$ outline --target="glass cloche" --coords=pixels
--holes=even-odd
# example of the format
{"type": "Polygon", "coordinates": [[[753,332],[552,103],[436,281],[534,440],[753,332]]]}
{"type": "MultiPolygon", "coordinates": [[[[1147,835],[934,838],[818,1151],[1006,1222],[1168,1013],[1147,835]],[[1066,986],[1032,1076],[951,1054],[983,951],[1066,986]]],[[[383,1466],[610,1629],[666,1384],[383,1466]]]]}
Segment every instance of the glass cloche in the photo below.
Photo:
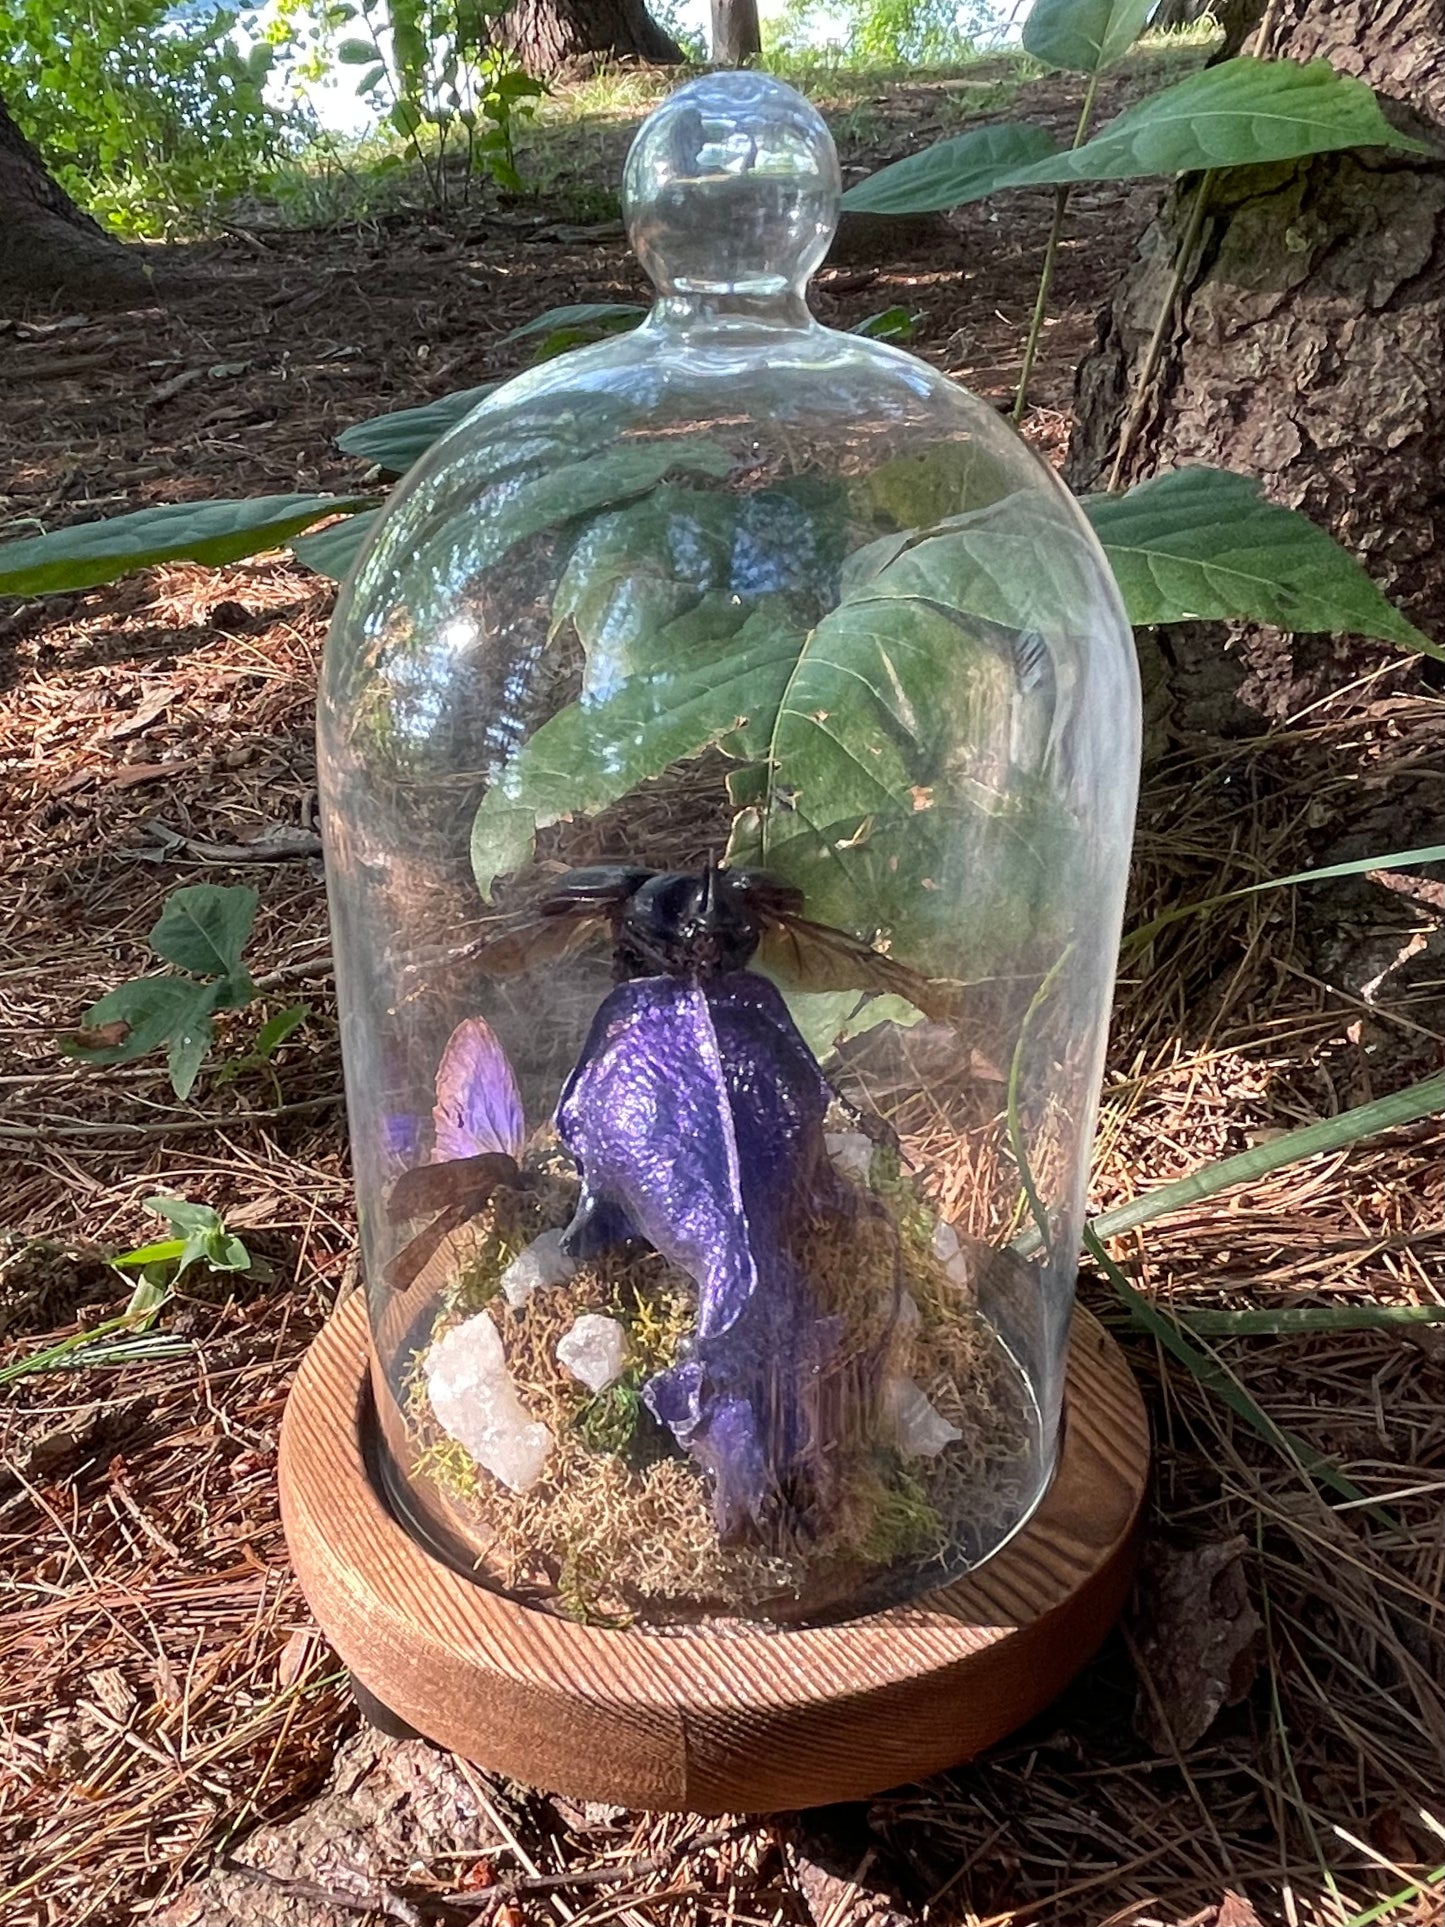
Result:
{"type": "Polygon", "coordinates": [[[392,1503],[435,1553],[520,1602],[601,1625],[833,1619],[910,1597],[989,1557],[1030,1515],[1055,1462],[1076,1262],[1135,802],[1139,700],[1130,631],[1101,550],[1072,498],[991,409],[907,353],[817,324],[804,296],[838,219],[839,165],[824,122],[792,89],[755,73],[714,73],[682,87],[646,121],[625,167],[625,217],[658,299],[642,328],[535,368],[491,393],[402,483],[343,591],[327,645],[320,710],[321,780],[346,1079],[385,1476],[392,1503]]]}

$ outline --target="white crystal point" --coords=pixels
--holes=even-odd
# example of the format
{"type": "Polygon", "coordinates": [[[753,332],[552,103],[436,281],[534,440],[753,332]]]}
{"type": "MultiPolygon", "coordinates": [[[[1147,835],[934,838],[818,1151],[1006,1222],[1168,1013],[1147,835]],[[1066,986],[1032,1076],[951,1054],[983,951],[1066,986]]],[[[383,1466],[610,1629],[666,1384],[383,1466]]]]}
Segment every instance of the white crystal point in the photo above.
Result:
{"type": "Polygon", "coordinates": [[[553,1229],[542,1233],[507,1265],[500,1277],[500,1289],[512,1309],[521,1309],[536,1288],[564,1283],[576,1274],[577,1266],[561,1249],[563,1229],[553,1229]]]}
{"type": "Polygon", "coordinates": [[[556,1356],[565,1369],[596,1393],[602,1392],[620,1377],[626,1360],[627,1338],[625,1329],[619,1321],[601,1314],[585,1313],[578,1317],[570,1329],[557,1343],[556,1356]]]}
{"type": "Polygon", "coordinates": [[[895,1321],[897,1330],[904,1335],[918,1331],[922,1322],[922,1314],[916,1301],[910,1293],[903,1291],[899,1296],[895,1321]]]}
{"type": "Polygon", "coordinates": [[[825,1133],[824,1143],[826,1152],[839,1175],[867,1184],[869,1178],[874,1148],[872,1142],[865,1134],[859,1132],[825,1133]]]}
{"type": "Polygon", "coordinates": [[[932,1254],[943,1267],[946,1275],[953,1284],[964,1286],[968,1284],[971,1270],[970,1261],[953,1226],[941,1218],[935,1227],[931,1243],[932,1254]]]}
{"type": "Polygon", "coordinates": [[[450,1330],[430,1348],[425,1361],[429,1401],[438,1423],[484,1469],[515,1491],[525,1491],[538,1479],[555,1442],[548,1426],[531,1418],[522,1405],[506,1365],[500,1333],[489,1314],[483,1311],[450,1330]]]}
{"type": "Polygon", "coordinates": [[[891,1375],[885,1379],[883,1389],[884,1408],[894,1428],[898,1449],[906,1456],[932,1457],[943,1451],[946,1446],[962,1437],[961,1431],[946,1420],[931,1403],[915,1381],[903,1375],[891,1375]]]}

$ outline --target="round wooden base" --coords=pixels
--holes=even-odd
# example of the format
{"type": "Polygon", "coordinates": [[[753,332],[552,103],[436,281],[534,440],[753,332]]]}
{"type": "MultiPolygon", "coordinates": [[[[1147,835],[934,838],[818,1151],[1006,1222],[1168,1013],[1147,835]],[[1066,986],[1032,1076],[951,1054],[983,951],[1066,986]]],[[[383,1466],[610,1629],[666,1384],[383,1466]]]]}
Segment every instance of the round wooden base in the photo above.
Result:
{"type": "Polygon", "coordinates": [[[776,1629],[740,1622],[666,1633],[586,1627],[518,1604],[460,1574],[425,1551],[396,1518],[367,1469],[374,1429],[363,1294],[353,1294],[311,1346],[290,1396],[280,1442],[280,1493],[288,1544],[302,1587],[323,1629],[365,1689],[409,1726],[487,1769],[575,1797],[631,1806],[716,1812],[775,1810],[857,1798],[967,1760],[1045,1707],[1096,1649],[1121,1606],[1131,1575],[1133,1542],[1148,1466],[1148,1434],[1142,1403],[1118,1347],[1088,1313],[1075,1313],[1067,1384],[1066,1423],[1056,1476],[1031,1521],[977,1571],[908,1603],[838,1625],[776,1629]]]}

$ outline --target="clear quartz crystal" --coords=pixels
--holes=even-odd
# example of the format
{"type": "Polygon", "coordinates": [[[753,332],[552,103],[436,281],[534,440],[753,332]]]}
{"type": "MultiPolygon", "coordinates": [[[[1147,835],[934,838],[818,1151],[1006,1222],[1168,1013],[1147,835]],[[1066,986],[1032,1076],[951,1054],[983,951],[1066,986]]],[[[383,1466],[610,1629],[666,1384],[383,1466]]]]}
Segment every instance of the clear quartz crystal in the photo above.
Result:
{"type": "Polygon", "coordinates": [[[604,1391],[621,1376],[627,1357],[627,1338],[625,1329],[619,1321],[602,1314],[587,1313],[581,1315],[558,1343],[556,1349],[557,1358],[569,1372],[596,1393],[604,1391]]]}
{"type": "Polygon", "coordinates": [[[438,1424],[469,1452],[478,1465],[515,1491],[524,1491],[536,1482],[554,1445],[553,1435],[546,1425],[532,1419],[523,1406],[505,1361],[502,1338],[490,1314],[484,1311],[455,1326],[430,1348],[425,1363],[429,1402],[438,1424]]]}
{"type": "Polygon", "coordinates": [[[513,1259],[501,1273],[500,1288],[510,1308],[519,1310],[536,1289],[566,1283],[576,1273],[576,1264],[561,1250],[562,1230],[558,1228],[544,1232],[513,1259]]]}

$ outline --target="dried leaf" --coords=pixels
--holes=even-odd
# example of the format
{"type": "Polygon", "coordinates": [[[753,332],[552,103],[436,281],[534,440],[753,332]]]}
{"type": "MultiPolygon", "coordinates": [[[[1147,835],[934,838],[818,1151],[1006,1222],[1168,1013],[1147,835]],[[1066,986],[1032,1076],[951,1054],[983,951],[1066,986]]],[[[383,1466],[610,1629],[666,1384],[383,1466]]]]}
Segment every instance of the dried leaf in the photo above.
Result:
{"type": "Polygon", "coordinates": [[[1143,1678],[1135,1715],[1135,1728],[1159,1752],[1185,1751],[1203,1737],[1222,1708],[1238,1703],[1248,1691],[1257,1672],[1262,1624],[1250,1601],[1242,1557],[1247,1541],[1239,1537],[1183,1550],[1157,1541],[1147,1547],[1142,1563],[1134,1613],[1137,1648],[1143,1678]]]}

